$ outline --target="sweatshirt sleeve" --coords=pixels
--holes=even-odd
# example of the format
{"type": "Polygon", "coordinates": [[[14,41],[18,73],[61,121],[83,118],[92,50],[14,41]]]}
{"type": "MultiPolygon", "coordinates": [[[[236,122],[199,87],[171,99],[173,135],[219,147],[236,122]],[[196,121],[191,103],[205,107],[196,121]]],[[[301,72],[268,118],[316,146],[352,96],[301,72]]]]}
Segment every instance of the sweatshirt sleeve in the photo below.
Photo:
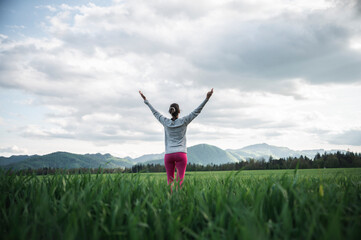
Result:
{"type": "Polygon", "coordinates": [[[184,117],[185,123],[187,125],[195,118],[197,117],[205,105],[208,101],[209,99],[206,98],[197,108],[188,115],[184,117]]]}
{"type": "Polygon", "coordinates": [[[148,106],[155,117],[163,126],[165,124],[165,120],[166,118],[162,115],[155,109],[154,108],[149,102],[148,100],[144,100],[144,103],[148,106]]]}

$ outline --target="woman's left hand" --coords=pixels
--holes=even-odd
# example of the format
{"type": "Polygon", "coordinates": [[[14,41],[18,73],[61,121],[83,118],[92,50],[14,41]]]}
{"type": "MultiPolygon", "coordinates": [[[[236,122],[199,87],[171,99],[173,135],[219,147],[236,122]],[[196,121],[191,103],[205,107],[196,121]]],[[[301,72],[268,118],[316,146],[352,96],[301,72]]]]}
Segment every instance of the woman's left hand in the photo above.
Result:
{"type": "Polygon", "coordinates": [[[213,88],[212,87],[211,91],[208,92],[206,98],[208,99],[212,96],[213,92],[213,88]]]}
{"type": "Polygon", "coordinates": [[[146,99],[146,98],[143,93],[139,90],[139,92],[141,96],[145,101],[146,99]]]}

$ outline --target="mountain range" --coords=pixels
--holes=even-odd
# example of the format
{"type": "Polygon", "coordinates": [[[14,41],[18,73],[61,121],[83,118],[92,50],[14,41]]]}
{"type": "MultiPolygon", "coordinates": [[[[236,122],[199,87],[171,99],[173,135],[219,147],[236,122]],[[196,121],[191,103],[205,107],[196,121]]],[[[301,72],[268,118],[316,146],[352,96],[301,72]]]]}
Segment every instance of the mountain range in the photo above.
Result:
{"type": "MultiPolygon", "coordinates": [[[[242,160],[246,160],[251,158],[256,159],[264,159],[268,160],[271,155],[275,159],[291,157],[298,157],[302,155],[313,159],[317,153],[323,154],[325,151],[324,149],[302,150],[299,151],[290,149],[286,147],[280,147],[269,145],[265,143],[257,144],[244,147],[240,149],[231,150],[231,149],[225,150],[231,153],[238,155],[242,160]]],[[[333,153],[339,151],[346,152],[342,150],[330,150],[329,153],[333,153]]]]}
{"type": "Polygon", "coordinates": [[[43,156],[35,155],[27,156],[29,155],[12,156],[8,158],[0,157],[0,167],[8,169],[10,168],[15,169],[25,169],[32,168],[30,169],[47,168],[61,168],[65,169],[82,168],[96,168],[100,167],[105,168],[118,168],[131,167],[134,163],[127,159],[115,157],[109,154],[99,154],[101,153],[93,154],[76,154],[65,152],[55,152],[43,156]]]}
{"type": "MultiPolygon", "coordinates": [[[[100,167],[105,168],[129,168],[136,164],[163,164],[164,153],[156,154],[147,154],[134,159],[129,157],[121,158],[113,156],[109,154],[77,154],[65,152],[56,152],[45,155],[20,155],[8,157],[0,157],[0,167],[7,169],[20,169],[56,168],[72,169],[73,168],[96,168],[100,167]]],[[[322,154],[326,151],[324,149],[306,150],[298,151],[290,149],[286,147],[278,147],[264,143],[247,146],[239,149],[230,149],[224,150],[215,146],[206,144],[200,144],[187,148],[188,163],[192,163],[204,165],[211,164],[221,164],[233,162],[245,161],[252,158],[258,160],[263,159],[268,160],[271,155],[273,159],[292,157],[306,156],[312,159],[318,153],[322,154]]],[[[326,152],[332,153],[337,151],[346,152],[342,150],[331,150],[326,152]]]]}

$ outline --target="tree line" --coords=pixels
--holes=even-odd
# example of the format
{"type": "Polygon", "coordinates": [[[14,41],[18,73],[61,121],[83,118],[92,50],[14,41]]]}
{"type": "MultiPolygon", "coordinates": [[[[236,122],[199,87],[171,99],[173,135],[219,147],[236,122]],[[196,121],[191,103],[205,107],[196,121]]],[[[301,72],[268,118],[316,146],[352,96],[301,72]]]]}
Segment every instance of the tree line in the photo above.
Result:
{"type": "MultiPolygon", "coordinates": [[[[313,159],[304,156],[275,159],[271,156],[269,158],[267,162],[265,159],[258,160],[252,159],[240,162],[221,164],[219,165],[215,164],[203,165],[191,163],[187,164],[187,171],[215,171],[238,170],[242,169],[247,170],[283,169],[294,169],[298,166],[299,169],[324,168],[354,168],[361,167],[361,153],[346,152],[344,153],[339,151],[335,153],[327,153],[321,154],[317,153],[313,159]]],[[[131,169],[127,169],[128,172],[165,172],[164,166],[159,164],[154,164],[140,165],[134,165],[131,169]]]]}
{"type": "MultiPolygon", "coordinates": [[[[274,159],[270,156],[268,160],[263,159],[259,160],[251,159],[241,162],[221,164],[219,165],[215,164],[203,165],[191,163],[187,163],[187,171],[215,171],[238,170],[242,169],[247,170],[281,169],[294,169],[298,166],[299,169],[323,168],[354,168],[361,167],[361,153],[343,152],[339,151],[335,153],[327,153],[321,154],[317,153],[313,159],[306,157],[308,156],[293,157],[274,159]]],[[[129,168],[89,168],[64,169],[54,168],[27,169],[21,170],[8,170],[7,174],[32,174],[43,175],[59,173],[64,174],[72,174],[89,173],[93,174],[106,173],[127,173],[150,172],[165,172],[165,168],[164,165],[158,164],[137,164],[129,168]]]]}

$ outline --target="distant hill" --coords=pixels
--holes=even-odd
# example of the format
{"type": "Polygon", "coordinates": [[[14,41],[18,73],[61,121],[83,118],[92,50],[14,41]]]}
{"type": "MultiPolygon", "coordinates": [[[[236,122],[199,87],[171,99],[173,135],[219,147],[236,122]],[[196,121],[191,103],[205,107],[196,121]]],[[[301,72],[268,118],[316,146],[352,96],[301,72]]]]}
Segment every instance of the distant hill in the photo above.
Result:
{"type": "Polygon", "coordinates": [[[200,144],[187,148],[188,154],[188,162],[192,163],[205,165],[210,164],[221,164],[231,162],[239,162],[239,159],[234,156],[226,151],[219,148],[218,147],[206,144],[200,144]]]}
{"type": "Polygon", "coordinates": [[[5,157],[0,157],[0,166],[4,166],[9,164],[13,164],[16,163],[21,162],[30,157],[29,155],[17,155],[15,156],[15,155],[7,158],[5,157]]]}
{"type": "Polygon", "coordinates": [[[137,163],[141,163],[154,160],[157,159],[163,159],[164,157],[164,153],[160,153],[162,154],[147,154],[137,158],[133,159],[130,159],[134,162],[137,163]]]}
{"type": "MultiPolygon", "coordinates": [[[[275,159],[291,157],[298,157],[302,155],[313,159],[316,154],[318,153],[322,154],[326,151],[323,149],[307,150],[295,151],[297,150],[292,150],[286,147],[280,147],[269,145],[265,143],[257,144],[244,147],[240,149],[231,150],[231,149],[225,150],[231,153],[238,155],[241,159],[248,159],[252,158],[257,160],[262,159],[268,160],[271,155],[275,159]]],[[[334,153],[338,151],[346,152],[342,150],[330,150],[329,153],[334,153]]]]}
{"type": "Polygon", "coordinates": [[[150,164],[157,164],[164,165],[164,158],[160,159],[151,160],[144,162],[140,162],[136,164],[145,164],[143,165],[150,164]]]}
{"type": "Polygon", "coordinates": [[[261,144],[257,144],[244,147],[240,149],[234,149],[236,150],[228,149],[227,151],[235,154],[244,159],[251,159],[249,158],[257,159],[262,159],[260,158],[268,159],[270,155],[274,158],[290,157],[289,156],[293,157],[297,155],[296,152],[286,147],[279,147],[273,146],[263,143],[261,144]]]}
{"type": "Polygon", "coordinates": [[[37,155],[29,156],[13,156],[9,158],[4,158],[0,159],[0,165],[5,168],[20,169],[26,169],[30,168],[34,169],[43,168],[61,168],[65,169],[80,168],[96,168],[100,167],[105,168],[119,168],[130,167],[134,164],[129,160],[115,157],[109,154],[86,154],[84,155],[65,152],[56,152],[41,156],[37,155]]]}

